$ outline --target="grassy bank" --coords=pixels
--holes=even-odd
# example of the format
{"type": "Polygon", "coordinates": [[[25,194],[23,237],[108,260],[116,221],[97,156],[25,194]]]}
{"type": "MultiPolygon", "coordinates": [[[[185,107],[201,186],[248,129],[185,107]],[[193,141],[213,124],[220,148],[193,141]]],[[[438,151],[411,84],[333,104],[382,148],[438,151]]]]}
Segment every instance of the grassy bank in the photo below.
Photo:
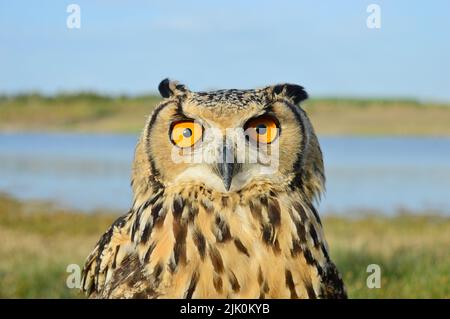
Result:
{"type": "MultiPolygon", "coordinates": [[[[324,219],[324,226],[333,257],[344,276],[350,298],[450,298],[450,218],[434,216],[420,216],[400,215],[392,218],[384,217],[366,216],[358,219],[345,217],[328,217],[324,219]],[[368,289],[366,285],[366,266],[374,263],[380,265],[382,272],[381,289],[368,289]]],[[[0,297],[49,297],[53,298],[66,297],[84,297],[75,289],[68,289],[65,284],[67,276],[66,270],[67,264],[77,264],[81,265],[99,237],[116,216],[106,213],[90,215],[52,208],[49,204],[23,203],[5,196],[0,196],[0,278],[0,297]]]]}
{"type": "MultiPolygon", "coordinates": [[[[139,132],[142,128],[146,117],[160,100],[158,96],[151,95],[132,98],[128,97],[114,97],[102,96],[90,93],[82,93],[74,95],[59,95],[48,97],[35,94],[12,96],[0,96],[0,131],[71,131],[94,132],[139,132]]],[[[313,99],[305,102],[304,106],[310,115],[318,133],[326,135],[411,135],[450,136],[450,105],[446,104],[421,103],[411,100],[313,99]]]]}

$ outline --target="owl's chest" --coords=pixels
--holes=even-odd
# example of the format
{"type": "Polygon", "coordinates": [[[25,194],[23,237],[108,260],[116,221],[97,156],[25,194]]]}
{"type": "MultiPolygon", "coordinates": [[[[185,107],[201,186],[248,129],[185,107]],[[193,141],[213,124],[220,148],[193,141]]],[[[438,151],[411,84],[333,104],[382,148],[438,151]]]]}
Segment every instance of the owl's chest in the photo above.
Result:
{"type": "Polygon", "coordinates": [[[194,220],[169,218],[165,221],[172,226],[173,236],[166,236],[168,268],[164,273],[158,289],[162,297],[169,298],[278,298],[307,297],[307,290],[318,284],[317,273],[305,261],[302,255],[292,253],[293,242],[295,238],[295,228],[286,209],[281,205],[277,208],[279,216],[275,219],[270,217],[270,213],[264,209],[252,211],[252,207],[235,205],[231,210],[211,211],[200,206],[194,220]],[[168,238],[172,238],[171,244],[167,245],[168,238]]]}

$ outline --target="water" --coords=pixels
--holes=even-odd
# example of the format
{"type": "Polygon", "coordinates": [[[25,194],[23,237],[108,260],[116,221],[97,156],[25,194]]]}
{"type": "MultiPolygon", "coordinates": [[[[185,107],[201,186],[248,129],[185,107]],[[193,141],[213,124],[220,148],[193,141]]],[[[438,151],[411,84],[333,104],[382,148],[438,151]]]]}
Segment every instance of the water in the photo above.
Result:
{"type": "MultiPolygon", "coordinates": [[[[395,212],[400,208],[414,211],[435,210],[450,215],[450,138],[419,138],[321,137],[320,141],[323,149],[327,179],[327,192],[320,205],[321,212],[336,212],[343,213],[356,210],[376,210],[387,214],[395,212]]],[[[112,135],[58,134],[0,134],[0,192],[5,192],[21,199],[35,199],[52,201],[61,205],[87,211],[100,208],[126,211],[131,202],[130,176],[132,159],[137,139],[137,135],[112,135]]]]}
{"type": "Polygon", "coordinates": [[[450,215],[450,138],[369,138],[332,137],[320,139],[324,155],[327,179],[327,188],[326,197],[321,207],[328,211],[338,211],[343,212],[356,209],[361,209],[377,210],[390,213],[403,209],[415,211],[436,210],[450,215]]]}

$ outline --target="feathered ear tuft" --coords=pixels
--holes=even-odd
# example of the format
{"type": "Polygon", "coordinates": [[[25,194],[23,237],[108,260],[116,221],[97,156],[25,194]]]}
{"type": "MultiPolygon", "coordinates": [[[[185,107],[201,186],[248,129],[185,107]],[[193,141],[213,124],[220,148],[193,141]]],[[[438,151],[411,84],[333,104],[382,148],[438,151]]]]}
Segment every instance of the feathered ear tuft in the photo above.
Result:
{"type": "Polygon", "coordinates": [[[160,82],[158,89],[160,93],[163,98],[169,98],[173,96],[184,94],[189,91],[188,90],[185,85],[177,83],[179,82],[177,81],[170,80],[167,78],[160,82]]]}
{"type": "Polygon", "coordinates": [[[284,83],[286,84],[278,84],[267,88],[268,91],[274,96],[281,96],[289,99],[295,104],[297,104],[307,99],[308,98],[308,94],[307,93],[302,86],[294,84],[284,83]]]}

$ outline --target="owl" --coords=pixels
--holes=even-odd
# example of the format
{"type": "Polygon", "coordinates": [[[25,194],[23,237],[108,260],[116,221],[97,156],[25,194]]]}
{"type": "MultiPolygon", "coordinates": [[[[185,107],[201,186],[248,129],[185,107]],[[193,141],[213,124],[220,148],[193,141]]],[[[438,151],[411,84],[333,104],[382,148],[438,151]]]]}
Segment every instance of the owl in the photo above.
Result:
{"type": "Polygon", "coordinates": [[[178,82],[164,79],[158,87],[163,99],[149,117],[136,147],[132,171],[133,204],[128,213],[118,218],[103,235],[87,260],[83,271],[82,289],[93,298],[346,298],[346,292],[340,274],[330,257],[320,218],[314,205],[319,199],[324,187],[325,177],[321,149],[308,116],[299,104],[308,97],[302,86],[291,84],[280,84],[252,90],[220,90],[208,92],[194,92],[178,82]]]}

